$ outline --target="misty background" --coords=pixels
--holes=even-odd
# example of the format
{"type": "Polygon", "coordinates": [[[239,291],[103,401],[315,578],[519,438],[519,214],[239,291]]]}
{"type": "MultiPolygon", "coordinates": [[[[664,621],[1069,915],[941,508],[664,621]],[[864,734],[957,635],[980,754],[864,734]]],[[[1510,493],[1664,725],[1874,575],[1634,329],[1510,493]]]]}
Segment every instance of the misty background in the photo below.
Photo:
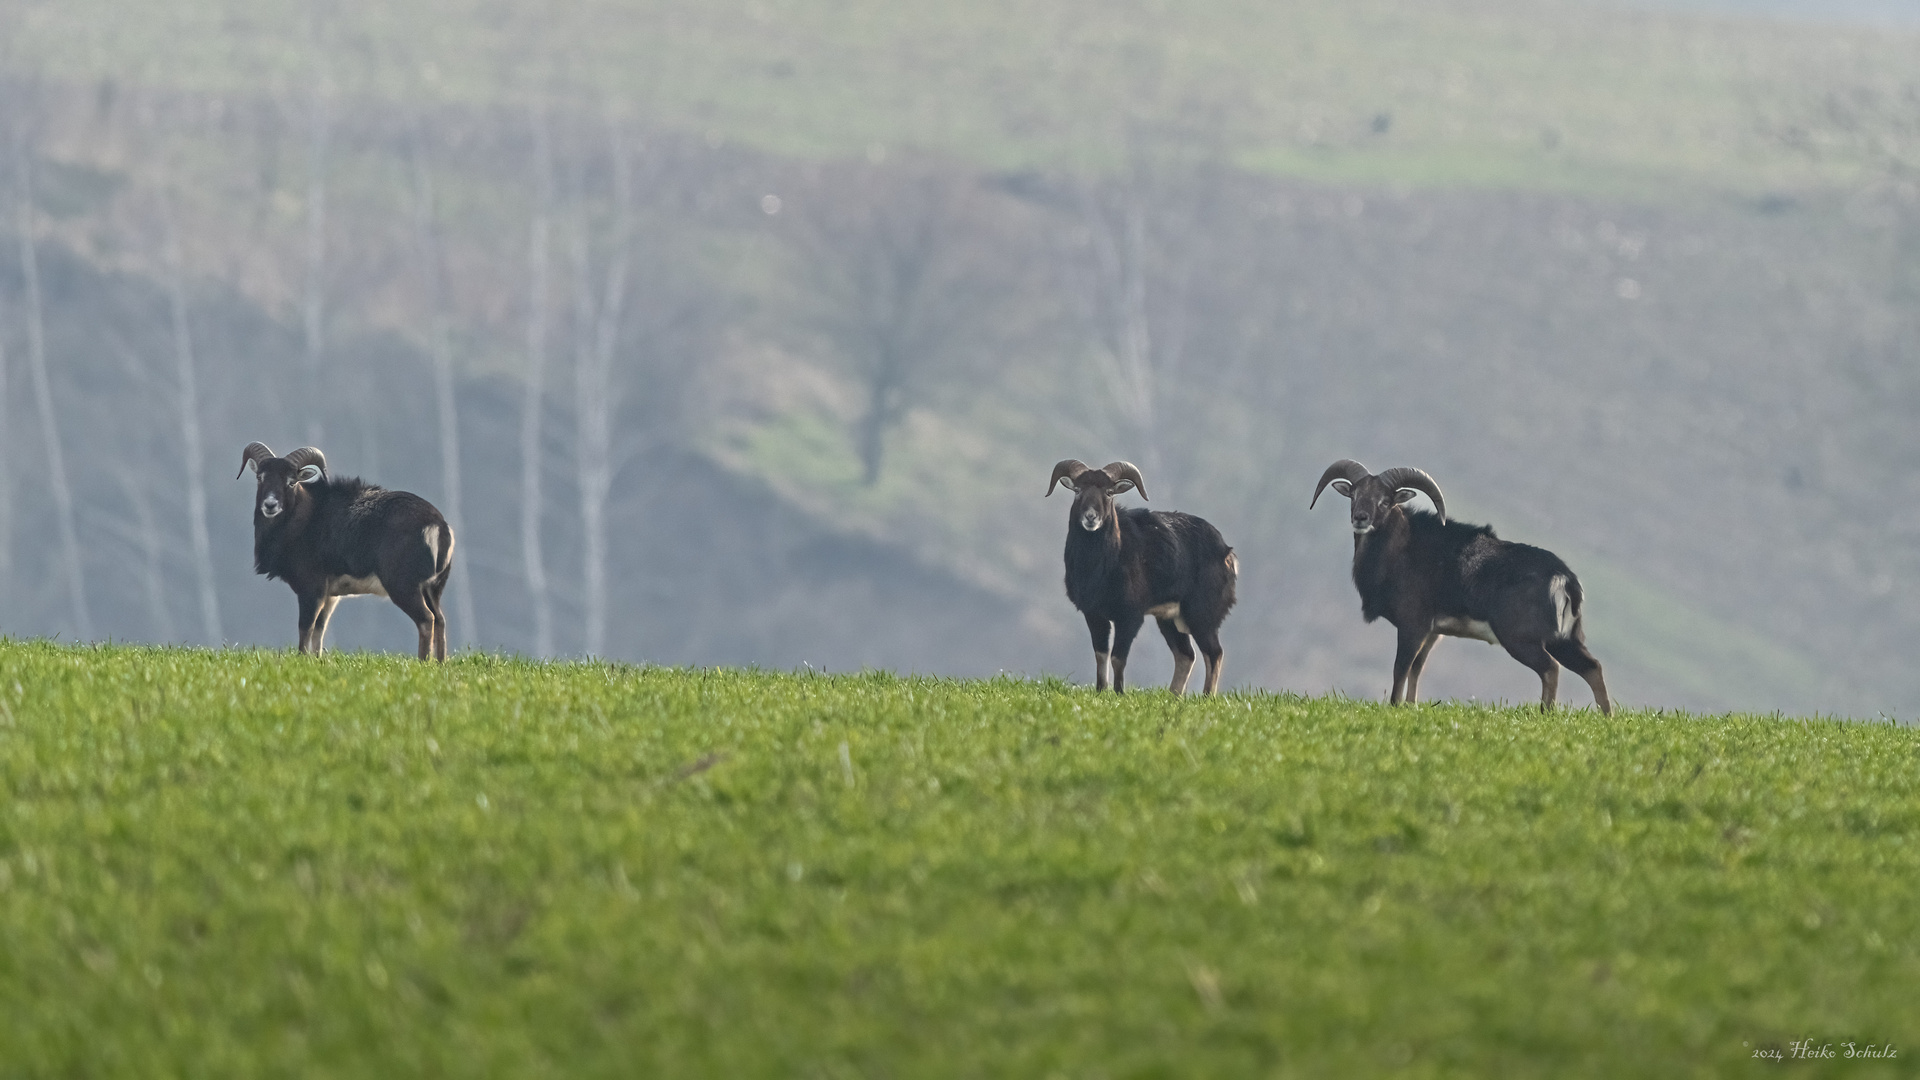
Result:
{"type": "MultiPolygon", "coordinates": [[[[1224,628],[1228,685],[1384,697],[1394,631],[1360,621],[1343,502],[1306,509],[1318,473],[1336,457],[1429,469],[1457,516],[1561,553],[1587,584],[1589,640],[1623,704],[1901,716],[1920,714],[1920,500],[1920,3],[1387,0],[612,2],[0,2],[0,634],[292,647],[294,598],[251,572],[251,478],[233,479],[244,444],[319,445],[334,472],[426,495],[455,523],[458,571],[447,598],[454,647],[677,664],[1092,676],[1085,627],[1060,588],[1066,505],[1040,496],[1056,459],[1139,464],[1156,508],[1193,511],[1216,523],[1241,555],[1240,604],[1224,628]]],[[[1531,700],[1537,680],[1494,647],[1449,639],[1423,682],[1429,697],[1531,700]]],[[[330,646],[412,653],[414,629],[387,601],[363,597],[337,613],[330,646]]],[[[1171,660],[1149,635],[1131,666],[1138,685],[1164,684],[1171,660]]]]}

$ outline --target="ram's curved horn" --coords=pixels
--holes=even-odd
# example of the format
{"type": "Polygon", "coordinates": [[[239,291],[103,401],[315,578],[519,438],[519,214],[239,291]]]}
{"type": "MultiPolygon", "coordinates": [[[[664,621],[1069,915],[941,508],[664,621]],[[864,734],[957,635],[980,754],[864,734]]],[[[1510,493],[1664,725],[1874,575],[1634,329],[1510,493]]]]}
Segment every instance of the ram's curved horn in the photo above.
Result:
{"type": "Polygon", "coordinates": [[[243,451],[242,465],[236,475],[236,479],[243,475],[249,464],[253,464],[257,473],[260,462],[274,457],[273,451],[264,443],[256,441],[248,444],[243,451]]]}
{"type": "Polygon", "coordinates": [[[1426,494],[1433,502],[1442,523],[1446,521],[1444,500],[1437,482],[1427,473],[1421,469],[1408,467],[1396,467],[1381,473],[1379,478],[1393,490],[1414,489],[1426,494]]]}
{"type": "Polygon", "coordinates": [[[310,464],[318,466],[323,475],[327,472],[326,461],[322,452],[316,448],[309,446],[303,446],[289,453],[286,458],[294,467],[297,472],[310,464]]]}
{"type": "Polygon", "coordinates": [[[1076,459],[1064,459],[1056,464],[1052,473],[1046,495],[1050,496],[1058,482],[1064,479],[1068,480],[1070,489],[1074,488],[1080,475],[1088,470],[1088,466],[1076,459]]]}
{"type": "Polygon", "coordinates": [[[1130,480],[1144,499],[1148,498],[1144,484],[1144,480],[1139,471],[1133,464],[1123,461],[1115,461],[1104,467],[1102,471],[1106,473],[1115,482],[1125,479],[1130,480]]]}
{"type": "Polygon", "coordinates": [[[1344,480],[1350,485],[1355,484],[1370,475],[1365,466],[1358,462],[1350,459],[1341,459],[1330,465],[1320,478],[1310,504],[1310,510],[1316,504],[1319,496],[1331,482],[1337,479],[1344,480]]]}

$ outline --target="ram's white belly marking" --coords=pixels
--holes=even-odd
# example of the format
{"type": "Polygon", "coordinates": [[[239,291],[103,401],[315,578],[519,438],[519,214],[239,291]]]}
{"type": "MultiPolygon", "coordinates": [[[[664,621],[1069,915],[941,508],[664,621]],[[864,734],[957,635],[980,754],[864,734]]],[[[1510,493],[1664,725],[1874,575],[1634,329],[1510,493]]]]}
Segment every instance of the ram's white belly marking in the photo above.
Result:
{"type": "Polygon", "coordinates": [[[370,575],[359,578],[343,575],[329,579],[326,592],[331,596],[374,595],[384,597],[389,596],[377,575],[370,575]]]}
{"type": "Polygon", "coordinates": [[[1180,604],[1176,601],[1157,605],[1148,609],[1147,614],[1158,620],[1172,619],[1179,633],[1191,633],[1181,614],[1180,604]]]}
{"type": "Polygon", "coordinates": [[[1443,617],[1435,620],[1433,631],[1445,635],[1477,639],[1495,645],[1501,644],[1488,622],[1465,618],[1443,617]]]}

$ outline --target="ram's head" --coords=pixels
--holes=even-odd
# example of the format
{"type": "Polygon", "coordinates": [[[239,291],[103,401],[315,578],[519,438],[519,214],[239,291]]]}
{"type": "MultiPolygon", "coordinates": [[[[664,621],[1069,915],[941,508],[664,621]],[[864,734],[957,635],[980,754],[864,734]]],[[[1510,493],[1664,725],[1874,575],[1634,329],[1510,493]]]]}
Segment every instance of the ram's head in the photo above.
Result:
{"type": "Polygon", "coordinates": [[[302,447],[283,457],[276,457],[270,448],[261,442],[252,442],[243,451],[243,460],[237,479],[252,465],[257,477],[255,511],[257,520],[270,521],[294,505],[300,494],[301,485],[315,483],[326,476],[326,463],[323,453],[314,447],[302,447]]]}
{"type": "Polygon", "coordinates": [[[1064,485],[1076,494],[1069,520],[1088,532],[1096,532],[1118,515],[1113,502],[1115,496],[1136,488],[1145,500],[1144,480],[1136,466],[1124,461],[1116,461],[1100,469],[1093,469],[1076,459],[1066,459],[1056,465],[1046,494],[1050,496],[1056,485],[1064,485]]]}
{"type": "Polygon", "coordinates": [[[1351,500],[1350,521],[1355,536],[1363,536],[1383,524],[1398,507],[1424,493],[1431,499],[1442,522],[1446,520],[1444,500],[1438,485],[1428,473],[1416,468],[1398,467],[1374,476],[1358,461],[1343,459],[1328,467],[1316,487],[1310,510],[1327,486],[1351,500]]]}

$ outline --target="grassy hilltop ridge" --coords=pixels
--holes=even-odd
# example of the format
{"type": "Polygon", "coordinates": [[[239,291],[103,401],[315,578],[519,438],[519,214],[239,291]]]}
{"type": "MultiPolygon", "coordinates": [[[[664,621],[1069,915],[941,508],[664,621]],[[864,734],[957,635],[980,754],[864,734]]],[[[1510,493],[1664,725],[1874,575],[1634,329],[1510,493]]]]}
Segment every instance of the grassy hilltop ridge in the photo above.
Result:
{"type": "Polygon", "coordinates": [[[0,1036],[9,1075],[796,1075],[1720,1075],[1751,1068],[1752,1049],[1804,1039],[1900,1044],[1900,1062],[1830,1062],[1833,1075],[1895,1075],[1914,1031],[1902,989],[1920,980],[1920,916],[1909,901],[1920,854],[1920,781],[1912,729],[1762,717],[1425,706],[1414,709],[1266,694],[1179,701],[1157,691],[1108,698],[1062,684],[545,664],[466,654],[440,669],[393,657],[0,644],[0,1036]]]}

